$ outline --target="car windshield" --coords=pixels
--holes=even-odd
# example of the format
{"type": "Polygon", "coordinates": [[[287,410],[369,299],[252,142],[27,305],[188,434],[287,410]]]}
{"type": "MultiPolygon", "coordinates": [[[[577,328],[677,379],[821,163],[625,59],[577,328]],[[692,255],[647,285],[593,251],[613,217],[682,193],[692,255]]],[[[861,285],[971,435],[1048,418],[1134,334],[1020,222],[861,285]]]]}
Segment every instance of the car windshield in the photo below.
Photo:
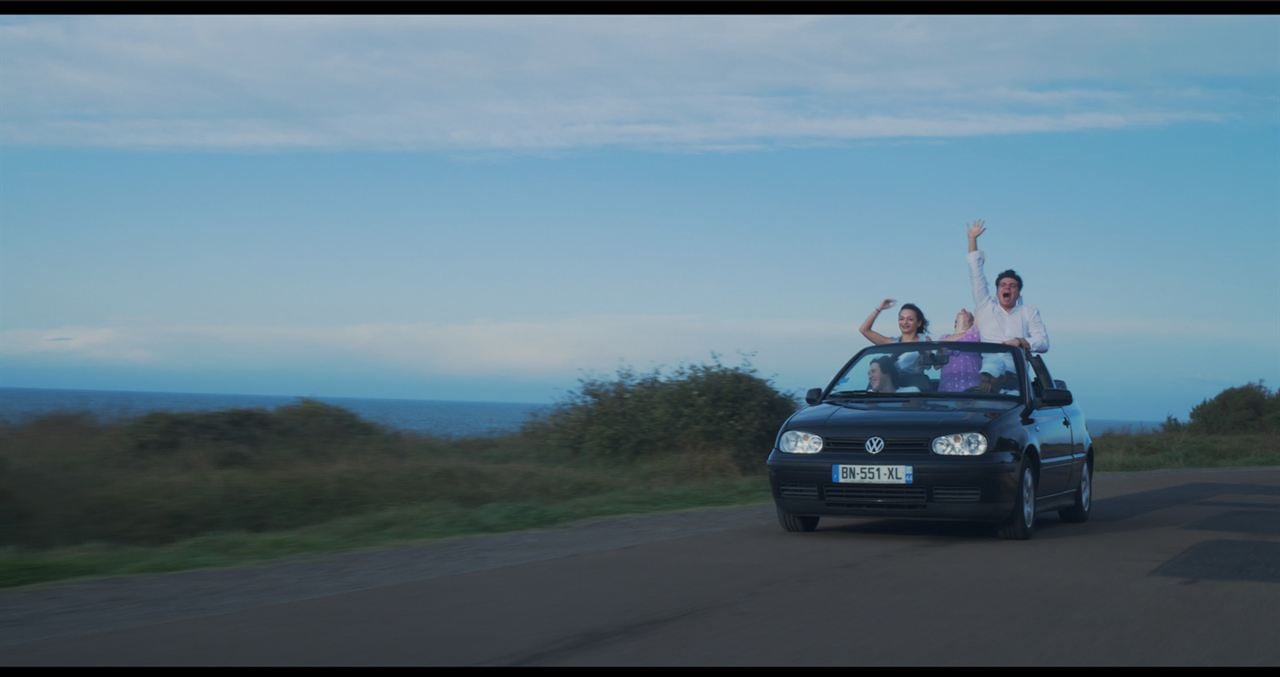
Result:
{"type": "Polygon", "coordinates": [[[1021,398],[1025,390],[1026,377],[1012,347],[995,343],[965,342],[888,343],[866,349],[835,378],[827,397],[998,397],[1021,398]]]}

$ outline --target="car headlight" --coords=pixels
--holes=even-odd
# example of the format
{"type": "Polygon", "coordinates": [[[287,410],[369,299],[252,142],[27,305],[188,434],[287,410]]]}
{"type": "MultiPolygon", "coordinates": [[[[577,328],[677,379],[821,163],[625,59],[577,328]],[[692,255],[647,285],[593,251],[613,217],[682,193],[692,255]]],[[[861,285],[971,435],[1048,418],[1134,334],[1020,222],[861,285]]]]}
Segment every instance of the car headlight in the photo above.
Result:
{"type": "Polygon", "coordinates": [[[820,436],[798,431],[788,431],[782,435],[780,442],[781,450],[788,453],[803,454],[815,454],[821,451],[824,442],[820,436]]]}
{"type": "Polygon", "coordinates": [[[985,436],[979,433],[958,433],[938,437],[932,441],[932,450],[935,454],[946,455],[957,455],[974,456],[983,454],[987,449],[987,440],[985,436]]]}

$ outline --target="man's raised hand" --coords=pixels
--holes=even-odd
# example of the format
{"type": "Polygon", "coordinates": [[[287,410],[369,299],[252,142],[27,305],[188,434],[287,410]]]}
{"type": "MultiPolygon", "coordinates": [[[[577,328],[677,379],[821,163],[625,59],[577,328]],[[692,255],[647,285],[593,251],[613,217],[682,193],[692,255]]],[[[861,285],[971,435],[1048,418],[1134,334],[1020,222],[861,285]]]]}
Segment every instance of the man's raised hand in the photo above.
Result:
{"type": "Polygon", "coordinates": [[[985,224],[984,220],[978,219],[969,224],[968,229],[968,236],[971,240],[975,240],[985,232],[985,224]]]}

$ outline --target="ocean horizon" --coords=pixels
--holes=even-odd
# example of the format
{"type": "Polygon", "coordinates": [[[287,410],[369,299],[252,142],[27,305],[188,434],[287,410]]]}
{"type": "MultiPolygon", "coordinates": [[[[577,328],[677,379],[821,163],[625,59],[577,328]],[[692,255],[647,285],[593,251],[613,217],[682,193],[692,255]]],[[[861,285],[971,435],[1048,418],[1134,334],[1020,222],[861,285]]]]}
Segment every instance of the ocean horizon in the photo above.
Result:
{"type": "MultiPolygon", "coordinates": [[[[57,412],[86,412],[105,422],[121,421],[158,411],[181,412],[214,411],[237,408],[275,409],[309,399],[348,409],[365,419],[394,429],[449,438],[477,436],[494,436],[516,432],[533,415],[551,410],[556,405],[542,403],[339,397],[304,395],[263,395],[138,391],[23,388],[0,387],[0,423],[17,424],[57,412]]],[[[1088,418],[1090,432],[1140,433],[1159,430],[1163,422],[1133,420],[1088,418]]]]}
{"type": "Polygon", "coordinates": [[[304,399],[322,402],[350,410],[366,420],[399,430],[446,437],[491,436],[517,431],[531,415],[551,409],[553,404],[381,398],[363,398],[308,395],[265,395],[140,391],[20,388],[0,387],[0,421],[10,424],[21,423],[45,415],[58,412],[86,412],[105,422],[121,421],[158,411],[179,412],[200,412],[242,408],[274,409],[294,404],[304,399]]]}

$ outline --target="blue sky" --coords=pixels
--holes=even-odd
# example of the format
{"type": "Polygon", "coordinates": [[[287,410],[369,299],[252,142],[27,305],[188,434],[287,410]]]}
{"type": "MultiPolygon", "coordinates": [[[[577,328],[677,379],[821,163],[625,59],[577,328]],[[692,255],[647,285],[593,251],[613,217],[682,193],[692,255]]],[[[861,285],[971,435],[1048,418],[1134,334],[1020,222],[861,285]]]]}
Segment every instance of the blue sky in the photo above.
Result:
{"type": "MultiPolygon", "coordinates": [[[[856,327],[885,296],[920,304],[939,333],[970,300],[964,256],[966,222],[985,218],[989,274],[1015,267],[1026,281],[1025,300],[1041,309],[1053,344],[1046,360],[1093,417],[1160,420],[1248,380],[1280,383],[1280,17],[1261,17],[557,17],[11,17],[0,21],[0,386],[549,402],[575,387],[578,377],[708,360],[713,351],[734,365],[742,352],[782,389],[822,386],[865,343],[856,327]]],[[[875,328],[896,335],[892,311],[875,328]]]]}

